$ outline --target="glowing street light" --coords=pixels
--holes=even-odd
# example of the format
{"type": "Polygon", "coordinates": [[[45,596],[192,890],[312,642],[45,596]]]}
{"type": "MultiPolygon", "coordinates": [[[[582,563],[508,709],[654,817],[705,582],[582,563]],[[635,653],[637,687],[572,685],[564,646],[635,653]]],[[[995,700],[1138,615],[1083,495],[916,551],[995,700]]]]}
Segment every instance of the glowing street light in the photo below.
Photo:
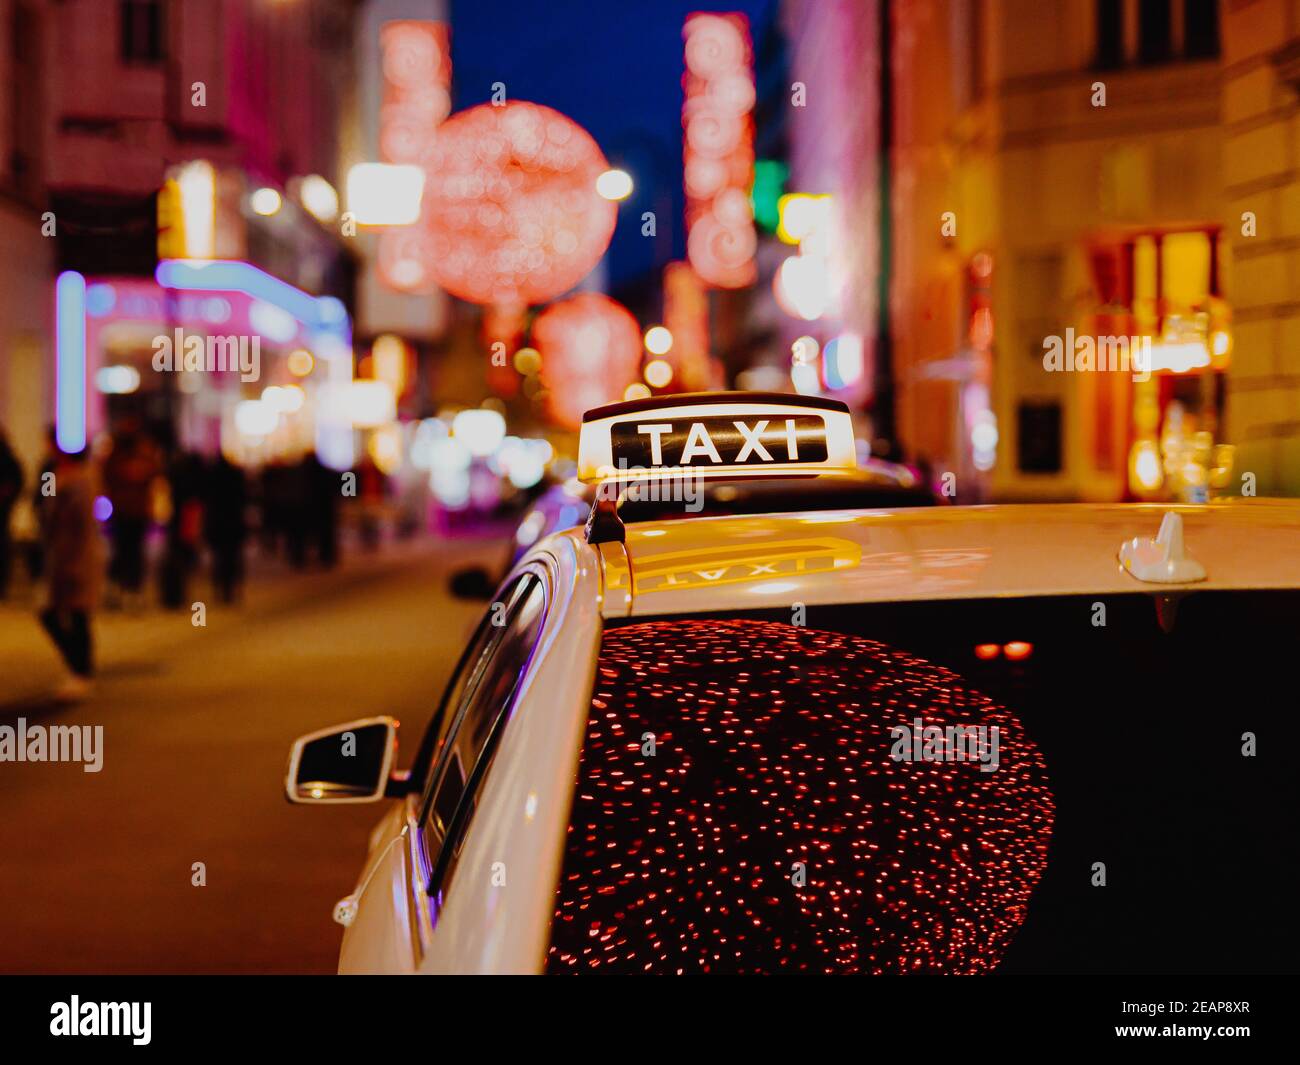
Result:
{"type": "Polygon", "coordinates": [[[319,175],[311,174],[303,178],[299,187],[299,198],[304,207],[316,218],[324,224],[332,223],[338,215],[339,201],[337,192],[329,181],[319,175]]]}
{"type": "Polygon", "coordinates": [[[376,226],[409,225],[419,220],[426,173],[422,167],[411,164],[362,163],[353,166],[349,171],[347,179],[347,203],[358,224],[376,226]]]}
{"type": "Polygon", "coordinates": [[[655,388],[664,388],[672,381],[674,374],[673,367],[666,360],[656,359],[648,363],[644,369],[644,377],[647,383],[655,388]]]}
{"type": "Polygon", "coordinates": [[[832,200],[831,194],[790,193],[779,198],[779,220],[777,232],[779,239],[788,244],[797,244],[817,231],[826,228],[829,223],[832,200]]]}
{"type": "Polygon", "coordinates": [[[272,216],[280,210],[282,205],[282,197],[278,191],[269,187],[262,187],[253,192],[250,198],[250,203],[254,212],[262,216],[272,216]]]}
{"type": "Polygon", "coordinates": [[[602,198],[612,201],[620,201],[629,197],[633,190],[633,182],[631,177],[626,171],[619,169],[609,169],[599,175],[596,182],[596,190],[602,198]]]}
{"type": "Polygon", "coordinates": [[[656,325],[647,330],[644,337],[644,345],[651,354],[658,355],[665,355],[672,347],[674,338],[669,330],[661,325],[656,325]]]}

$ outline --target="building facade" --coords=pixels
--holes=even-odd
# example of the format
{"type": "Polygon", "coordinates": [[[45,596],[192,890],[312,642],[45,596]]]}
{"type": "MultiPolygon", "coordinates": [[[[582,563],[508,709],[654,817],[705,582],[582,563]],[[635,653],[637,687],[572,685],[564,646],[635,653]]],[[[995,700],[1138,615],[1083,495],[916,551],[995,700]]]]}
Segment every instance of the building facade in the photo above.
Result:
{"type": "Polygon", "coordinates": [[[1256,0],[1223,4],[1222,114],[1224,125],[1223,162],[1225,233],[1232,254],[1235,345],[1229,376],[1228,431],[1238,448],[1238,469],[1257,475],[1260,494],[1300,495],[1300,4],[1278,0],[1256,0]]]}
{"type": "Polygon", "coordinates": [[[352,79],[352,0],[310,0],[286,5],[244,0],[6,0],[0,7],[6,100],[4,211],[17,211],[24,221],[5,228],[5,242],[27,242],[4,258],[16,281],[5,287],[5,355],[8,405],[19,408],[16,436],[28,460],[41,451],[45,426],[55,424],[61,446],[75,451],[125,419],[143,421],[161,438],[203,451],[223,447],[235,432],[234,409],[274,384],[295,381],[283,364],[294,351],[324,338],[322,372],[302,385],[352,372],[347,327],[353,299],[355,260],[338,224],[338,174],[352,79]],[[159,338],[175,336],[178,329],[208,345],[256,339],[265,349],[258,373],[172,376],[153,365],[159,338]],[[166,260],[232,260],[242,266],[211,287],[175,268],[163,279],[166,260]]]}
{"type": "Polygon", "coordinates": [[[1300,393],[1295,347],[1296,113],[1300,66],[1296,4],[1270,0],[919,0],[881,4],[829,4],[839,17],[809,18],[800,0],[789,0],[783,20],[791,37],[792,72],[821,103],[790,118],[792,186],[836,194],[838,229],[856,261],[842,264],[834,283],[856,301],[868,351],[891,359],[897,434],[905,455],[947,479],[959,501],[1198,498],[1231,492],[1293,493],[1300,489],[1296,443],[1300,393]],[[854,189],[870,189],[875,178],[869,154],[850,149],[882,128],[888,162],[888,223],[854,189]],[[886,314],[869,302],[882,269],[889,278],[886,314]],[[888,78],[880,80],[874,47],[887,54],[888,78]],[[857,106],[884,98],[884,111],[857,106]]]}
{"type": "Polygon", "coordinates": [[[53,415],[53,307],[51,287],[55,257],[55,221],[46,215],[45,180],[47,158],[42,125],[42,72],[45,66],[44,5],[2,0],[0,7],[0,425],[24,465],[29,484],[40,464],[45,430],[53,415]]]}
{"type": "Polygon", "coordinates": [[[925,0],[896,7],[898,26],[892,62],[897,88],[894,216],[899,226],[892,293],[902,434],[919,457],[956,474],[959,498],[1042,499],[1156,498],[1203,489],[1226,453],[1213,447],[1229,439],[1227,389],[1233,359],[1224,202],[1218,6],[1193,0],[1074,0],[1048,5],[1018,0],[925,0]]]}

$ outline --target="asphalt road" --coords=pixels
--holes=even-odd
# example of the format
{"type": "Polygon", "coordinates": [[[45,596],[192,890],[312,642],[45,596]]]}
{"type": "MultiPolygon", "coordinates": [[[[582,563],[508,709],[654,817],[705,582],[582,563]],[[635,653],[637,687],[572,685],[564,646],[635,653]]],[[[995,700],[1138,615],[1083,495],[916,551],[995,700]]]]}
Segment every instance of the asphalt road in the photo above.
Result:
{"type": "Polygon", "coordinates": [[[53,705],[45,695],[60,679],[57,659],[26,608],[0,605],[0,723],[103,725],[103,770],[86,774],[82,765],[0,762],[0,971],[24,973],[333,972],[342,931],[331,919],[333,903],[351,890],[364,858],[366,839],[383,806],[301,807],[285,803],[282,782],[289,744],[298,734],[350,719],[390,712],[399,718],[408,760],[481,605],[453,601],[444,591],[448,569],[471,558],[500,559],[498,544],[461,542],[416,545],[379,558],[349,560],[336,573],[275,574],[255,582],[244,605],[228,609],[208,603],[207,626],[194,627],[190,612],[102,615],[97,631],[101,676],[93,699],[70,710],[53,705]],[[205,864],[206,886],[193,885],[195,862],[205,864]]]}

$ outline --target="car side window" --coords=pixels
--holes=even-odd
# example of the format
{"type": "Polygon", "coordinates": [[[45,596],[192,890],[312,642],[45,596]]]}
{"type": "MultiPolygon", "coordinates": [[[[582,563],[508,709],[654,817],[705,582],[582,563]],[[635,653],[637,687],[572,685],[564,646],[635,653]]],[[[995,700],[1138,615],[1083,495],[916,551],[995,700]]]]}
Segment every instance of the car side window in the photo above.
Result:
{"type": "Polygon", "coordinates": [[[468,672],[458,707],[450,703],[444,708],[445,738],[440,743],[421,821],[426,849],[435,865],[430,890],[435,895],[447,887],[477,800],[478,791],[493,756],[499,736],[513,706],[517,691],[541,636],[547,597],[542,579],[527,573],[516,585],[506,605],[504,626],[491,626],[500,635],[486,643],[482,657],[468,672]]]}
{"type": "MultiPolygon", "coordinates": [[[[439,767],[440,755],[448,732],[457,715],[465,696],[481,673],[504,628],[492,624],[496,607],[496,603],[485,613],[462,654],[444,691],[438,706],[424,733],[411,770],[412,780],[420,782],[420,794],[426,798],[432,785],[432,774],[439,767]]],[[[509,611],[525,580],[520,577],[496,599],[509,611]]]]}

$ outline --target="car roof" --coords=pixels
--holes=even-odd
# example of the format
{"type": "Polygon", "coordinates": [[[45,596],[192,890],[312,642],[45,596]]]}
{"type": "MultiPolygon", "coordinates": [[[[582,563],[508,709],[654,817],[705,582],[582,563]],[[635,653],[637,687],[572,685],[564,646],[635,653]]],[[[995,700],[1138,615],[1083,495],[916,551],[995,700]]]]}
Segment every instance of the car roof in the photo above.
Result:
{"type": "MultiPolygon", "coordinates": [[[[1232,590],[1300,587],[1300,500],[1231,499],[1204,505],[1142,504],[1029,504],[878,510],[804,511],[790,514],[687,518],[627,525],[624,554],[601,544],[606,574],[606,616],[649,616],[791,605],[1078,594],[1153,593],[1172,590],[1232,590]],[[1172,511],[1183,516],[1186,552],[1207,569],[1205,582],[1162,586],[1137,580],[1121,568],[1116,557],[1122,544],[1133,538],[1154,538],[1165,514],[1172,511]]],[[[562,535],[582,540],[581,530],[562,535]]]]}

